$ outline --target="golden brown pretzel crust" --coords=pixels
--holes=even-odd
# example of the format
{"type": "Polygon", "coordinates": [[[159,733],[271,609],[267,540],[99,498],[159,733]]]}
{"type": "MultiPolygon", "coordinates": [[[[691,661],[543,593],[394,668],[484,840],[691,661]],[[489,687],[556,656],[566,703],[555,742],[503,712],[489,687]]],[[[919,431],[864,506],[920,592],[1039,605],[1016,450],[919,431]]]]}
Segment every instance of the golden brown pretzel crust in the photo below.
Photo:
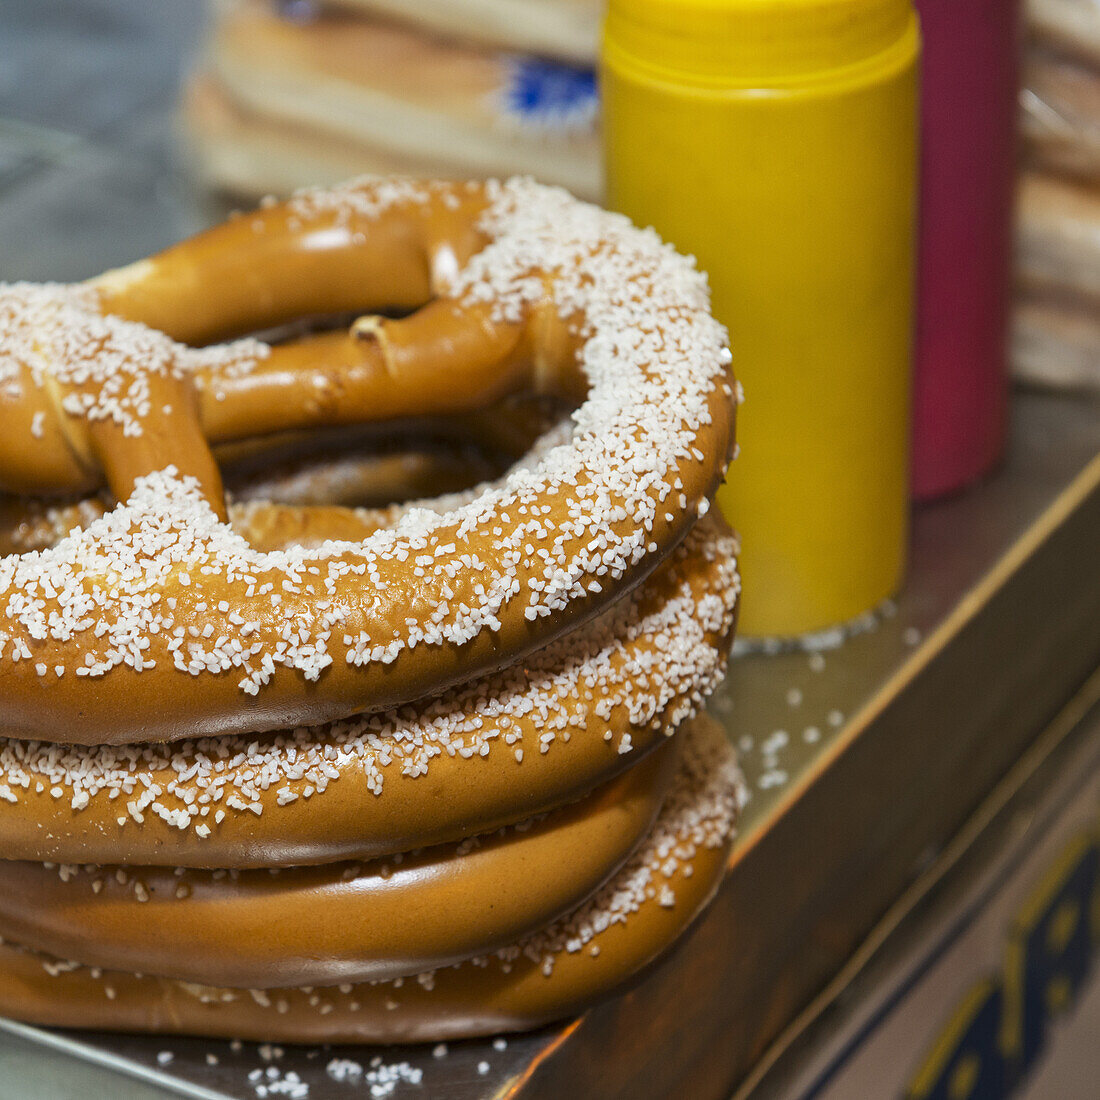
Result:
{"type": "Polygon", "coordinates": [[[716,515],[706,517],[648,582],[600,619],[517,668],[471,684],[418,709],[340,723],[328,730],[304,729],[270,738],[221,738],[169,746],[87,748],[15,741],[0,742],[0,844],[8,858],[101,863],[209,867],[245,867],[308,864],[378,856],[458,839],[523,819],[574,799],[629,767],[693,713],[721,676],[734,624],[737,591],[734,541],[716,515]]]}
{"type": "Polygon", "coordinates": [[[396,856],[369,864],[341,863],[319,867],[235,872],[185,871],[181,868],[84,866],[0,860],[0,937],[44,952],[108,969],[126,969],[206,984],[260,989],[393,979],[447,966],[530,935],[581,904],[615,873],[652,826],[676,766],[676,741],[584,799],[541,818],[481,838],[396,856]]]}
{"type": "Polygon", "coordinates": [[[469,964],[436,972],[431,989],[408,979],[397,989],[390,984],[263,992],[203,990],[167,979],[83,968],[54,970],[56,961],[10,944],[0,945],[0,1013],[25,1021],[48,1026],[298,1043],[390,1043],[443,1041],[533,1028],[581,1011],[614,993],[671,945],[706,904],[720,879],[728,848],[700,851],[689,865],[692,875],[674,874],[666,884],[677,894],[677,905],[665,908],[651,899],[624,924],[613,924],[596,936],[587,952],[560,955],[549,978],[535,961],[521,956],[507,972],[498,966],[480,968],[469,964]]]}
{"type": "Polygon", "coordinates": [[[576,1013],[611,995],[663,952],[682,934],[710,898],[719,879],[728,849],[700,851],[690,865],[691,877],[675,874],[667,883],[677,893],[678,905],[666,909],[651,899],[626,925],[612,925],[595,938],[598,956],[583,953],[562,955],[549,978],[532,959],[521,957],[510,972],[467,965],[437,972],[431,990],[410,979],[397,989],[386,984],[302,990],[290,989],[257,996],[245,991],[206,992],[211,999],[203,1002],[197,992],[176,981],[116,971],[63,970],[51,975],[53,960],[11,945],[0,945],[0,1013],[28,1022],[47,1026],[202,1036],[289,1043],[390,1043],[443,1041],[530,1029],[576,1013]]]}
{"type": "Polygon", "coordinates": [[[743,794],[724,734],[703,718],[688,735],[678,776],[654,831],[627,865],[588,902],[544,931],[481,959],[395,982],[263,991],[216,988],[115,971],[101,971],[37,954],[11,944],[0,948],[0,1012],[33,1022],[55,1025],[305,1042],[375,1042],[437,1040],[531,1027],[579,1010],[613,991],[666,949],[699,912],[719,882],[743,794]]]}
{"type": "Polygon", "coordinates": [[[8,354],[0,390],[0,473],[11,489],[83,491],[102,478],[127,504],[36,558],[0,562],[0,602],[4,615],[0,668],[4,733],[89,743],[150,741],[320,722],[401,703],[512,662],[593,615],[646,576],[705,509],[731,449],[732,397],[723,332],[706,311],[706,286],[689,264],[625,221],[532,185],[373,184],[299,198],[231,222],[81,290],[10,287],[1,301],[8,354]],[[576,397],[587,386],[571,442],[504,486],[447,515],[413,514],[362,542],[272,556],[235,540],[223,523],[220,477],[206,444],[252,434],[417,414],[460,412],[524,388],[576,397]],[[197,341],[314,314],[366,307],[416,310],[401,320],[367,318],[346,334],[323,334],[265,350],[250,344],[193,352],[131,321],[146,322],[176,338],[197,341]],[[244,628],[248,645],[231,642],[244,628]]]}

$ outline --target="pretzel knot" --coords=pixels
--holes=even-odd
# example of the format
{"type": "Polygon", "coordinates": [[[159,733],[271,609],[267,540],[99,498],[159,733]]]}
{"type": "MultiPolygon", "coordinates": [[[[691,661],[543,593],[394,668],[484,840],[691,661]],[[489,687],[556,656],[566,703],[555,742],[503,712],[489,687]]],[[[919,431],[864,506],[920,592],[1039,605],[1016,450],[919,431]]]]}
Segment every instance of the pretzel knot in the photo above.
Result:
{"type": "Polygon", "coordinates": [[[653,236],[556,192],[522,182],[493,187],[378,185],[304,196],[228,223],[161,255],[75,288],[12,286],[4,293],[1,480],[14,492],[74,492],[103,480],[121,503],[113,512],[30,559],[11,555],[0,564],[0,687],[6,699],[3,733],[92,743],[161,740],[325,721],[399,704],[514,661],[600,610],[647,575],[704,510],[731,451],[732,404],[723,329],[709,317],[704,279],[653,236]],[[581,401],[569,440],[535,464],[448,513],[419,509],[359,541],[260,553],[227,527],[220,479],[209,445],[288,430],[465,411],[536,386],[581,401]],[[364,304],[408,316],[360,320],[349,329],[267,346],[250,341],[197,350],[184,346],[310,316],[363,309],[364,304]]]}
{"type": "Polygon", "coordinates": [[[81,286],[14,284],[0,288],[0,510],[0,922],[0,1011],[46,1022],[324,1040],[439,1037],[537,1023],[587,1002],[633,973],[683,928],[714,889],[741,805],[739,781],[725,737],[696,714],[723,673],[739,597],[735,539],[709,505],[732,452],[735,393],[724,329],[710,316],[705,278],[650,231],[529,181],[465,185],[371,179],[274,203],[81,286]],[[275,471],[247,504],[225,491],[226,455],[313,454],[342,430],[415,433],[426,421],[474,425],[481,441],[515,439],[535,398],[572,412],[540,428],[504,475],[420,500],[382,456],[317,460],[292,495],[275,471]],[[366,508],[333,504],[327,493],[353,462],[356,486],[381,478],[404,503],[366,508]],[[583,946],[594,961],[603,932],[624,923],[634,930],[600,964],[567,962],[583,946]],[[311,987],[344,983],[322,1011],[311,987]],[[284,1009],[242,991],[283,990],[284,1009]],[[421,993],[398,992],[414,973],[421,993]]]}

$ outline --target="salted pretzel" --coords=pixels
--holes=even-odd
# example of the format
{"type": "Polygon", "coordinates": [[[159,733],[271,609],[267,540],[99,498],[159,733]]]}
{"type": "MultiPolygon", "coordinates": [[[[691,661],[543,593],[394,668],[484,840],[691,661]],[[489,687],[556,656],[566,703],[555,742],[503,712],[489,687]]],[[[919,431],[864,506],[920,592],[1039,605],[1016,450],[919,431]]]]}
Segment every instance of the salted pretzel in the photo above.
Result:
{"type": "Polygon", "coordinates": [[[738,591],[734,540],[714,516],[707,516],[647,582],[588,625],[509,670],[460,686],[417,708],[344,720],[326,728],[304,727],[275,735],[210,738],[167,745],[77,746],[0,740],[0,844],[8,858],[78,863],[157,865],[220,868],[288,866],[381,856],[485,832],[562,805],[615,776],[652,750],[698,709],[722,675],[733,629],[738,591]]]}
{"type": "Polygon", "coordinates": [[[677,775],[653,830],[619,872],[577,909],[531,935],[457,965],[393,980],[286,989],[235,989],[84,965],[35,952],[10,942],[0,946],[0,1013],[43,1024],[301,1042],[431,1041],[533,1027],[581,1009],[634,976],[686,928],[712,894],[721,875],[744,793],[729,744],[714,723],[702,718],[687,733],[677,775]]]}
{"type": "Polygon", "coordinates": [[[463,185],[374,180],[298,195],[78,287],[15,285],[0,288],[0,609],[0,937],[0,1010],[39,1022],[310,1040],[444,1037],[535,1024],[585,1004],[633,975],[685,927],[716,886],[742,799],[735,765],[722,733],[698,713],[722,674],[738,611],[737,541],[708,505],[732,449],[734,390],[722,328],[709,317],[705,282],[690,263],[626,221],[529,182],[463,185]],[[282,328],[282,342],[265,344],[252,333],[282,328]]]}
{"type": "Polygon", "coordinates": [[[195,871],[181,868],[0,861],[0,936],[51,954],[110,969],[129,969],[198,983],[256,988],[334,984],[410,976],[492,951],[539,930],[585,901],[622,865],[653,826],[675,768],[678,739],[580,801],[498,832],[374,861],[276,869],[195,871]]]}
{"type": "Polygon", "coordinates": [[[320,722],[397,705],[512,662],[595,614],[647,575],[705,509],[731,451],[732,393],[723,329],[708,314],[705,282],[688,261],[620,218],[533,184],[433,185],[390,181],[307,195],[238,219],[81,288],[11,285],[0,300],[0,484],[19,492],[79,492],[104,482],[123,504],[46,551],[0,561],[0,689],[6,699],[3,733],[87,743],[155,741],[320,722]],[[276,431],[463,410],[530,388],[579,400],[570,441],[497,489],[450,513],[413,512],[361,541],[276,553],[257,551],[226,527],[221,481],[209,444],[276,431]],[[250,342],[196,350],[183,346],[313,315],[361,309],[414,311],[399,319],[363,316],[346,332],[316,334],[272,348],[250,342]]]}

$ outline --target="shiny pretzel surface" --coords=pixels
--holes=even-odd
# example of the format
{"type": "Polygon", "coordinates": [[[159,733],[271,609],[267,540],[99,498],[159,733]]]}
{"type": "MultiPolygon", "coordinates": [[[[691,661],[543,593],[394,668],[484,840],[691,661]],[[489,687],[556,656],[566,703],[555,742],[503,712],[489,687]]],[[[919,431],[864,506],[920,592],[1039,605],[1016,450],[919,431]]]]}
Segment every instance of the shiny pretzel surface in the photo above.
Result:
{"type": "Polygon", "coordinates": [[[150,741],[319,722],[399,704],[514,659],[595,613],[647,574],[704,510],[731,450],[732,401],[723,331],[707,313],[705,284],[688,262],[623,220],[530,183],[489,186],[378,184],[307,196],[242,217],[157,257],[76,288],[12,286],[3,294],[0,482],[15,492],[81,491],[104,481],[123,504],[32,558],[13,554],[0,563],[0,689],[7,699],[2,732],[88,743],[150,741]],[[363,539],[265,554],[228,528],[220,480],[208,443],[300,427],[470,408],[521,386],[583,397],[569,439],[536,464],[451,512],[416,511],[363,539]],[[250,342],[196,350],[180,344],[362,306],[415,310],[399,320],[364,315],[346,332],[308,337],[272,348],[250,342]]]}
{"type": "Polygon", "coordinates": [[[744,796],[729,744],[700,709],[722,676],[738,612],[737,541],[709,504],[732,452],[735,391],[723,329],[710,315],[704,277],[650,232],[529,180],[469,185],[370,179],[265,205],[159,254],[77,286],[11,284],[0,288],[0,823],[0,1011],[36,1022],[301,1040],[431,1039],[536,1025],[602,997],[658,954],[694,917],[716,887],[744,796]],[[376,449],[358,456],[333,445],[358,433],[376,449]],[[465,433],[499,456],[490,463],[455,441],[465,433]],[[447,441],[416,438],[430,423],[447,441]],[[377,450],[387,431],[403,442],[377,450]]]}

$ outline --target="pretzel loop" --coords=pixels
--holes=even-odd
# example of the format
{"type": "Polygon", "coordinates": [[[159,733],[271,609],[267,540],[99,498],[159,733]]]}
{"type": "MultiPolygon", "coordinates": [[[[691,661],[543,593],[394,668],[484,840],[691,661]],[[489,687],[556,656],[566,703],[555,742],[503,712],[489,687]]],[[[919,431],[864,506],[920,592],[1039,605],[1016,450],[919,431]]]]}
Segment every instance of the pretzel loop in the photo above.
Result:
{"type": "Polygon", "coordinates": [[[0,482],[19,491],[85,492],[98,475],[124,505],[29,563],[10,557],[0,563],[0,689],[10,701],[0,732],[94,742],[173,738],[326,721],[407,701],[510,662],[599,611],[649,573],[707,505],[731,449],[732,407],[723,331],[705,314],[706,286],[683,260],[626,222],[523,182],[488,186],[368,184],[304,196],[228,223],[155,257],[76,288],[8,288],[8,359],[18,367],[0,413],[0,482]],[[532,389],[579,400],[571,439],[531,469],[449,513],[416,512],[360,541],[265,554],[231,537],[211,445],[298,429],[468,411],[532,389]],[[193,349],[187,345],[319,314],[362,313],[363,307],[414,311],[268,347],[253,340],[193,349]]]}

